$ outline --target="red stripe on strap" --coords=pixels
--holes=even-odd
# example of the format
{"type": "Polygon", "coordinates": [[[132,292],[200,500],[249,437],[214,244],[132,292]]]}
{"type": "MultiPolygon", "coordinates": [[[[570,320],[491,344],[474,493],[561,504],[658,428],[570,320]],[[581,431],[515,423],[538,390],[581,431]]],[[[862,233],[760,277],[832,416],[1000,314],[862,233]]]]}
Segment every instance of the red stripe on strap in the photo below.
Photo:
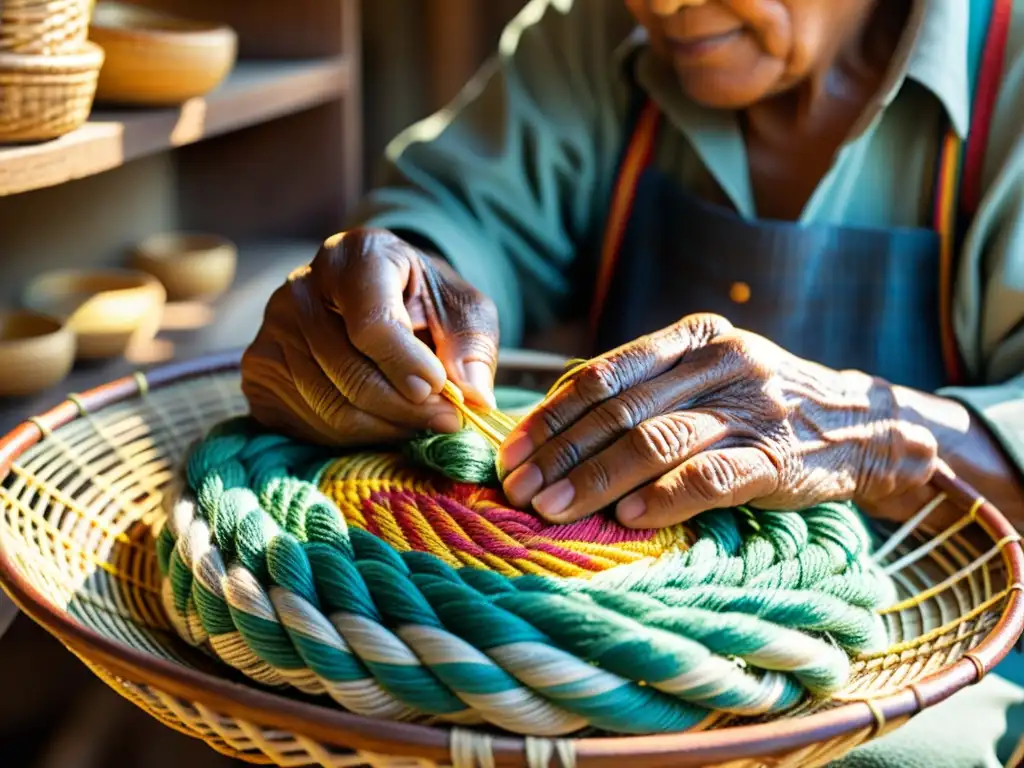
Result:
{"type": "Polygon", "coordinates": [[[960,206],[963,211],[973,214],[979,205],[982,173],[995,105],[1001,84],[1007,42],[1013,11],[1013,0],[996,0],[993,10],[983,52],[974,101],[972,108],[970,135],[966,149],[960,194],[960,206]]]}

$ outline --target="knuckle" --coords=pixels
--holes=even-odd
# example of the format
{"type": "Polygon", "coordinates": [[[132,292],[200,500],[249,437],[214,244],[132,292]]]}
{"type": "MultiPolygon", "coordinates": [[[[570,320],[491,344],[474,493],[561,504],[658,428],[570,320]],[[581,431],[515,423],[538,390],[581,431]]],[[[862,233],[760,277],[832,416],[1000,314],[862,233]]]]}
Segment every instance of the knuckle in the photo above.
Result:
{"type": "Polygon", "coordinates": [[[392,308],[385,305],[378,305],[373,307],[359,317],[351,320],[346,316],[345,325],[349,338],[353,344],[365,351],[373,347],[375,356],[380,352],[386,352],[389,343],[407,330],[403,323],[395,316],[392,308]],[[385,348],[379,350],[380,345],[385,348]]]}
{"type": "Polygon", "coordinates": [[[588,403],[599,402],[615,396],[622,388],[619,370],[610,360],[603,358],[597,358],[580,371],[576,378],[576,387],[580,394],[588,403]]]}
{"type": "Polygon", "coordinates": [[[691,493],[705,503],[713,503],[729,494],[736,481],[736,472],[731,463],[719,456],[710,453],[701,461],[696,463],[692,471],[688,473],[686,480],[688,489],[691,493]]]}
{"type": "Polygon", "coordinates": [[[460,352],[460,356],[467,360],[483,362],[494,368],[497,362],[497,347],[493,337],[489,334],[474,330],[464,330],[453,334],[453,338],[460,352]]]}
{"type": "Polygon", "coordinates": [[[661,356],[661,349],[665,341],[664,336],[657,334],[651,334],[640,338],[618,351],[609,356],[609,361],[615,371],[618,384],[617,389],[623,391],[644,381],[649,377],[651,371],[661,356]]]}
{"type": "Polygon", "coordinates": [[[733,363],[747,362],[749,356],[746,341],[738,334],[725,334],[715,339],[713,343],[721,352],[724,360],[733,363]]]}
{"type": "Polygon", "coordinates": [[[573,475],[573,487],[581,488],[587,496],[599,497],[605,495],[611,490],[613,483],[612,474],[605,462],[595,458],[582,465],[573,475]]]}
{"type": "Polygon", "coordinates": [[[565,420],[554,410],[547,407],[543,407],[536,413],[539,417],[544,429],[544,439],[548,439],[552,436],[559,435],[565,426],[565,420]]]}
{"type": "Polygon", "coordinates": [[[358,407],[365,410],[366,405],[380,389],[382,384],[380,376],[372,366],[365,365],[358,358],[347,358],[338,364],[336,372],[338,380],[338,387],[342,395],[358,407]]]}
{"type": "Polygon", "coordinates": [[[716,338],[729,333],[734,329],[732,323],[722,316],[714,313],[696,313],[683,317],[678,323],[679,327],[688,335],[699,342],[706,343],[716,338]]]}
{"type": "Polygon", "coordinates": [[[666,464],[673,458],[681,454],[684,446],[675,426],[667,420],[661,419],[651,419],[640,424],[628,433],[629,446],[632,453],[646,463],[656,465],[666,464]]]}
{"type": "Polygon", "coordinates": [[[593,412],[593,418],[598,429],[607,435],[631,429],[644,420],[639,417],[639,410],[624,393],[608,400],[593,412]]]}
{"type": "Polygon", "coordinates": [[[309,264],[308,272],[316,276],[339,273],[347,263],[350,251],[349,244],[353,239],[359,240],[358,232],[344,232],[333,235],[325,240],[309,264]]]}
{"type": "Polygon", "coordinates": [[[468,293],[469,305],[471,309],[468,313],[472,322],[480,332],[493,333],[498,329],[499,319],[497,306],[491,298],[473,289],[469,289],[468,293]]]}
{"type": "Polygon", "coordinates": [[[579,465],[582,457],[578,447],[574,442],[559,434],[550,441],[546,447],[535,457],[535,462],[543,475],[546,483],[550,483],[562,478],[579,465]]]}

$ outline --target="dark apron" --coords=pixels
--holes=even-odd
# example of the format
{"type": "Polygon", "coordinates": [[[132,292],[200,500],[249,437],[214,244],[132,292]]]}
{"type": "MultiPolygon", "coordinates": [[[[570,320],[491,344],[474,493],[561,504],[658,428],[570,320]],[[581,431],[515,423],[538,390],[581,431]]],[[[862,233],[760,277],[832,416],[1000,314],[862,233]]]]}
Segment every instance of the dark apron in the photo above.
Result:
{"type": "Polygon", "coordinates": [[[945,383],[938,318],[939,237],[932,229],[875,229],[746,220],[727,208],[700,200],[659,170],[647,168],[641,176],[620,249],[619,261],[598,322],[596,345],[601,352],[668,325],[689,313],[710,312],[722,315],[739,328],[758,333],[796,355],[836,368],[855,368],[916,389],[935,390],[945,383]]]}
{"type": "Polygon", "coordinates": [[[950,125],[945,127],[937,164],[932,227],[884,229],[747,220],[726,208],[697,198],[651,164],[659,119],[657,108],[638,92],[633,133],[624,150],[611,204],[591,313],[592,352],[600,353],[668,325],[687,314],[713,311],[739,327],[762,335],[795,354],[834,368],[855,368],[905,386],[932,392],[946,384],[965,384],[952,325],[952,278],[959,235],[977,207],[982,164],[989,133],[992,105],[1002,74],[1002,57],[1014,0],[971,0],[968,29],[968,75],[973,105],[971,136],[964,147],[950,125]]]}

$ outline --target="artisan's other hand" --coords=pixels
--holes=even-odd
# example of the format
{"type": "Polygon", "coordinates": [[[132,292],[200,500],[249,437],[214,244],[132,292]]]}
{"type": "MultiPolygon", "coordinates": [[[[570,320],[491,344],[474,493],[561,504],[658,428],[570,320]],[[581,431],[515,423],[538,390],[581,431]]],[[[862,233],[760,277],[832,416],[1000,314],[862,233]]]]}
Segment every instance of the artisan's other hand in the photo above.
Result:
{"type": "Polygon", "coordinates": [[[494,305],[457,276],[446,263],[426,254],[387,231],[360,229],[336,235],[326,241],[309,266],[295,272],[272,296],[257,336],[242,358],[242,387],[254,417],[265,425],[302,439],[338,445],[369,444],[401,439],[422,428],[453,432],[460,425],[453,407],[438,395],[448,377],[473,401],[493,403],[493,377],[497,359],[498,325],[494,305]]]}
{"type": "Polygon", "coordinates": [[[833,370],[793,356],[762,337],[733,328],[725,319],[712,315],[694,315],[595,359],[571,374],[508,438],[500,453],[506,493],[517,506],[531,503],[543,517],[559,523],[581,518],[618,501],[617,516],[630,527],[659,527],[679,522],[708,509],[743,504],[772,509],[800,509],[828,500],[874,501],[924,485],[936,466],[937,444],[929,429],[900,419],[892,387],[860,372],[833,370]]]}

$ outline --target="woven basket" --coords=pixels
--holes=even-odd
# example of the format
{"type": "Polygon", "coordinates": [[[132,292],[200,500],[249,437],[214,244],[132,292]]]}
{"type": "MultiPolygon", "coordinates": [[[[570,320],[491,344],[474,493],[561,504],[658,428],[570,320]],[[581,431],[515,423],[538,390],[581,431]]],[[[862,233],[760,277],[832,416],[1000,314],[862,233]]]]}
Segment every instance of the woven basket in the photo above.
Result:
{"type": "Polygon", "coordinates": [[[80,44],[78,52],[60,55],[31,55],[8,53],[0,53],[0,142],[12,143],[53,139],[77,129],[87,121],[92,107],[99,72],[104,60],[103,49],[87,41],[80,44]]]}
{"type": "Polygon", "coordinates": [[[3,0],[0,4],[0,51],[27,54],[58,55],[78,52],[86,39],[94,0],[3,0]]]}
{"type": "Polygon", "coordinates": [[[245,411],[234,353],[130,376],[71,399],[14,430],[0,442],[0,583],[22,610],[62,642],[113,689],[173,729],[200,739],[217,751],[248,762],[279,765],[410,767],[415,766],[621,766],[627,761],[634,766],[819,766],[907,721],[910,717],[979,679],[1006,655],[1024,628],[1024,560],[1019,537],[1000,513],[962,482],[944,472],[936,476],[934,510],[952,512],[961,521],[935,536],[917,528],[921,515],[891,534],[879,555],[896,578],[901,602],[884,611],[893,645],[888,651],[855,660],[849,687],[830,701],[809,703],[776,722],[727,721],[708,731],[644,737],[589,736],[555,741],[369,719],[343,712],[319,701],[262,690],[178,639],[161,609],[154,537],[164,520],[163,495],[189,444],[216,422],[245,411]]]}

